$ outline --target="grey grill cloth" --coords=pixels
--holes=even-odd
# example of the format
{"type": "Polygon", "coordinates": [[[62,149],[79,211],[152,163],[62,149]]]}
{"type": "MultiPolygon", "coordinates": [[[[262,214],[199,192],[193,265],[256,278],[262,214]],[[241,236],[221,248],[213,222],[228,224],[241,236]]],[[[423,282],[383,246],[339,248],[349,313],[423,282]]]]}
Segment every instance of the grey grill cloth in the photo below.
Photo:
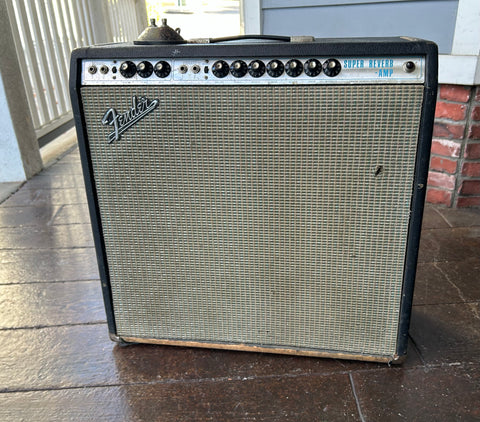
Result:
{"type": "Polygon", "coordinates": [[[395,352],[414,165],[424,85],[289,86],[233,86],[85,87],[81,90],[112,289],[114,310],[118,336],[315,349],[389,356],[395,352]],[[112,128],[100,124],[105,111],[112,106],[121,114],[130,108],[132,96],[160,99],[159,107],[125,132],[120,140],[109,144],[107,138],[112,128]]]}

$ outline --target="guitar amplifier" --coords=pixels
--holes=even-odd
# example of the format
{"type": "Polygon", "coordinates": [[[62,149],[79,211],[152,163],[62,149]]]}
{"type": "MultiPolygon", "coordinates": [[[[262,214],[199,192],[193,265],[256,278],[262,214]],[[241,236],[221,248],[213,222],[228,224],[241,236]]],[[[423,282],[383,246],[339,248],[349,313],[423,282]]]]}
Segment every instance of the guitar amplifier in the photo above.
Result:
{"type": "Polygon", "coordinates": [[[71,63],[71,94],[109,328],[112,339],[129,343],[139,342],[390,362],[400,362],[405,357],[427,176],[437,85],[437,49],[433,42],[401,37],[384,39],[300,39],[293,43],[279,40],[151,45],[113,44],[74,50],[71,63]]]}

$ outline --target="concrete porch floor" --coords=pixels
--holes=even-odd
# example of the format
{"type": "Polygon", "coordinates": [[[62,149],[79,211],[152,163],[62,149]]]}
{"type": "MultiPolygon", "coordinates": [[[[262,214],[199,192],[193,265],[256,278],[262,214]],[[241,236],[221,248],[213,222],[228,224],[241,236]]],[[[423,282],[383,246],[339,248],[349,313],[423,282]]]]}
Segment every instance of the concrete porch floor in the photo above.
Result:
{"type": "Polygon", "coordinates": [[[78,153],[76,147],[55,164],[28,182],[0,205],[0,407],[0,421],[234,421],[429,421],[480,420],[480,210],[456,210],[426,207],[418,269],[408,359],[402,366],[389,367],[381,364],[239,352],[140,345],[119,348],[108,337],[78,153]]]}

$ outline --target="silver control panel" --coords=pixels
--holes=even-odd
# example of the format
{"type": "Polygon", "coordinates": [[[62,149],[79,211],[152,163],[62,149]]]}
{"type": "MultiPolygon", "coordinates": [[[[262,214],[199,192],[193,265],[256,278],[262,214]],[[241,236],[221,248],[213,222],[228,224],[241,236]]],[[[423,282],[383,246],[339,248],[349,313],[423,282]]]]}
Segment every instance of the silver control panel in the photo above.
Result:
{"type": "Polygon", "coordinates": [[[82,85],[107,85],[144,84],[148,85],[177,84],[189,85],[218,83],[225,84],[325,84],[377,83],[424,83],[425,61],[423,57],[415,56],[413,57],[309,57],[254,58],[250,57],[240,58],[213,58],[197,59],[179,58],[175,59],[163,58],[108,60],[97,59],[82,61],[82,85]]]}

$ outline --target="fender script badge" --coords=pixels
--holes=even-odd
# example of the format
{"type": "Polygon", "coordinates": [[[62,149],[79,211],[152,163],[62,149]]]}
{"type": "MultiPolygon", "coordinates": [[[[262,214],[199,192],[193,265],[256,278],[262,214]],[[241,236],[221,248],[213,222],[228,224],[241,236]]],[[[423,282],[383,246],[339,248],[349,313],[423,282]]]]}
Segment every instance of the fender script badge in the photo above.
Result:
{"type": "Polygon", "coordinates": [[[150,100],[146,97],[142,97],[138,100],[136,96],[132,96],[132,107],[126,112],[120,114],[113,108],[108,109],[102,119],[102,124],[112,126],[114,130],[108,136],[109,143],[113,143],[121,138],[121,134],[127,130],[143,118],[157,107],[159,103],[159,99],[150,100]]]}

